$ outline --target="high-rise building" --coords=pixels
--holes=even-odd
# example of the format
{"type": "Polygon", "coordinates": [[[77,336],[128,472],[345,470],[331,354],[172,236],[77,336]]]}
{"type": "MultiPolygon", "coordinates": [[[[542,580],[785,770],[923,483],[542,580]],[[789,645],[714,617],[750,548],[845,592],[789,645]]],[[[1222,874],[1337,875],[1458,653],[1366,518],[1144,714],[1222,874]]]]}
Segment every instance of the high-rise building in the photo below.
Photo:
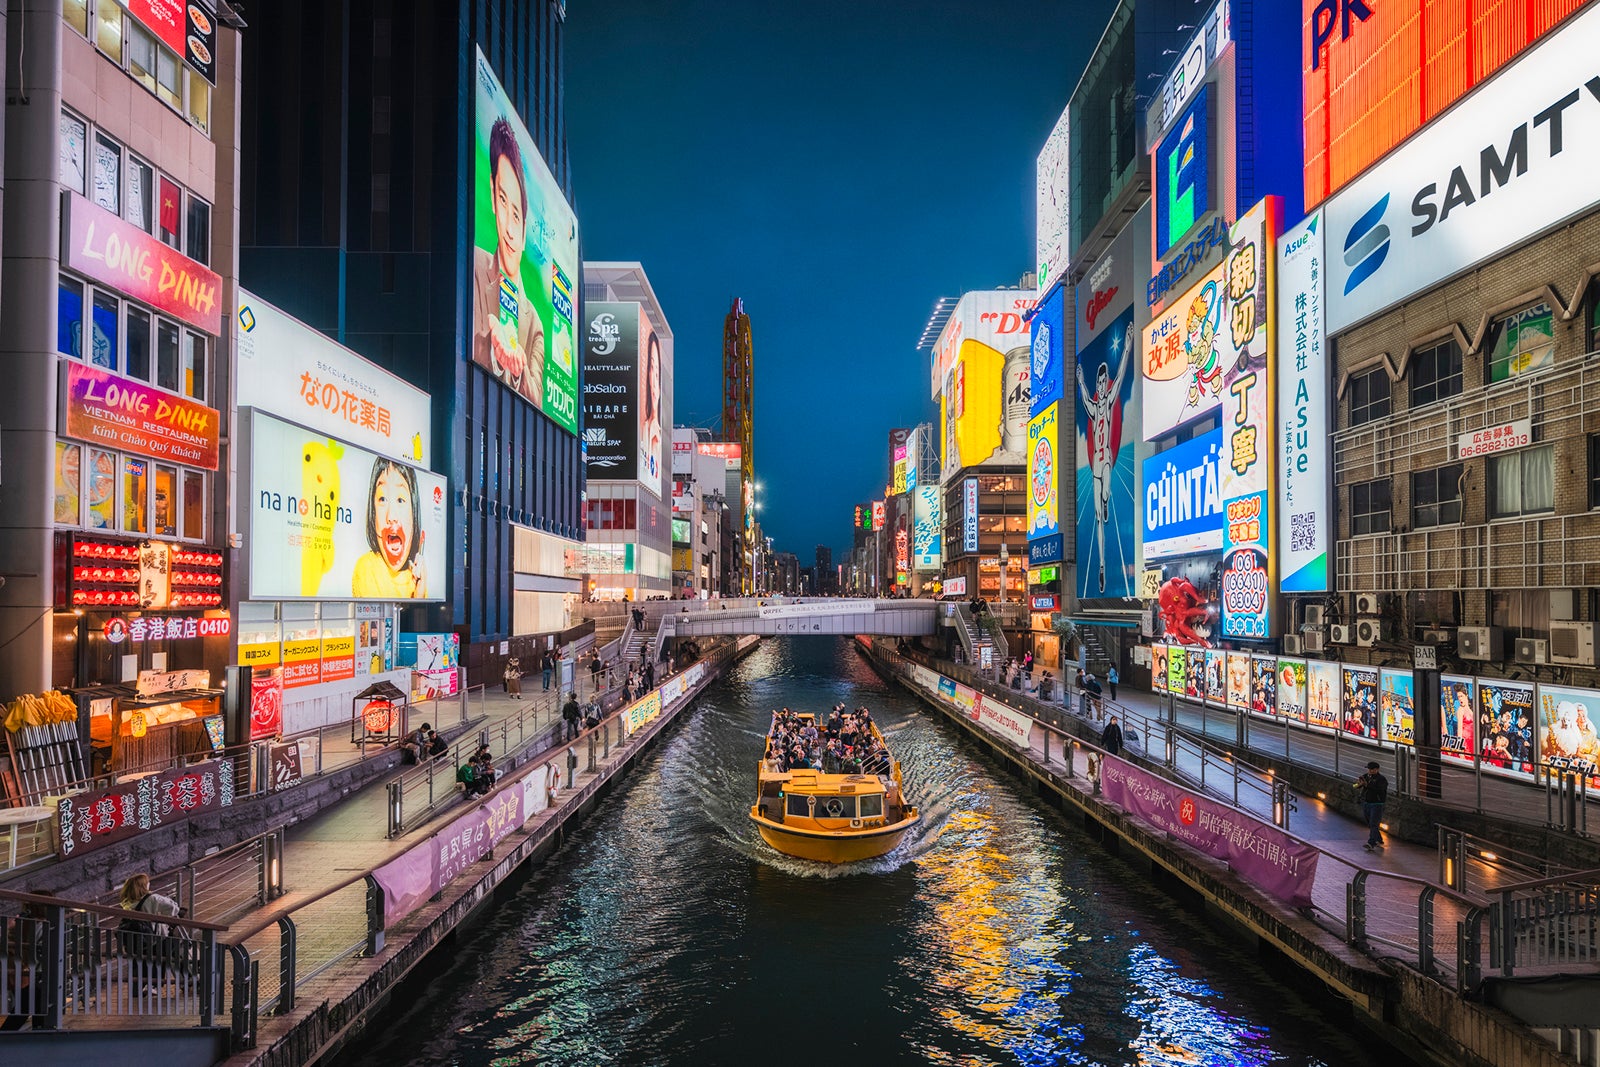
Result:
{"type": "Polygon", "coordinates": [[[588,474],[583,576],[591,593],[602,599],[647,599],[672,592],[672,428],[673,334],[642,265],[637,263],[585,263],[584,268],[584,429],[588,474]]]}
{"type": "Polygon", "coordinates": [[[837,592],[835,581],[836,577],[831,547],[819,544],[815,548],[815,583],[814,592],[818,594],[826,594],[837,592]]]}
{"type": "Polygon", "coordinates": [[[744,587],[750,592],[754,573],[755,549],[758,538],[755,521],[755,482],[753,452],[753,350],[750,321],[741,299],[735,298],[725,319],[723,357],[724,377],[723,414],[723,440],[739,444],[741,451],[740,482],[734,506],[744,543],[744,557],[741,563],[744,587]]]}
{"type": "Polygon", "coordinates": [[[572,210],[562,94],[564,6],[535,0],[422,0],[400,9],[341,0],[280,0],[263,8],[245,43],[241,239],[242,277],[258,295],[433,396],[432,454],[420,460],[448,477],[448,564],[436,579],[443,600],[403,612],[402,629],[455,631],[471,678],[498,677],[502,641],[527,662],[532,650],[517,638],[561,630],[582,587],[572,562],[582,548],[584,473],[579,435],[578,224],[572,210]]]}
{"type": "MultiPolygon", "coordinates": [[[[144,765],[198,751],[198,717],[219,710],[217,693],[231,652],[230,546],[239,528],[227,507],[230,470],[236,461],[230,359],[237,274],[238,147],[241,23],[228,3],[175,4],[177,24],[153,16],[150,5],[81,2],[9,5],[0,25],[9,44],[0,341],[7,382],[0,395],[4,481],[1,493],[0,687],[5,697],[63,686],[85,691],[75,757],[90,757],[85,773],[144,765]],[[178,692],[157,711],[135,684],[153,671],[178,692]]],[[[13,734],[13,763],[29,740],[13,734]]]]}

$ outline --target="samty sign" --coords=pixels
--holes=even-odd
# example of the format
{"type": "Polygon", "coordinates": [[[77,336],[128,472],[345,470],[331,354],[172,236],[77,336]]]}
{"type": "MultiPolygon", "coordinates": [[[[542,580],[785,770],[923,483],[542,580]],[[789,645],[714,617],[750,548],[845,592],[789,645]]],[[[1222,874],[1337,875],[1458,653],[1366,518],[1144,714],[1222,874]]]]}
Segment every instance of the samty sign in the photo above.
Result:
{"type": "Polygon", "coordinates": [[[220,302],[221,280],[217,274],[136,227],[73,192],[65,197],[63,255],[66,267],[216,336],[220,333],[222,311],[220,302]]]}

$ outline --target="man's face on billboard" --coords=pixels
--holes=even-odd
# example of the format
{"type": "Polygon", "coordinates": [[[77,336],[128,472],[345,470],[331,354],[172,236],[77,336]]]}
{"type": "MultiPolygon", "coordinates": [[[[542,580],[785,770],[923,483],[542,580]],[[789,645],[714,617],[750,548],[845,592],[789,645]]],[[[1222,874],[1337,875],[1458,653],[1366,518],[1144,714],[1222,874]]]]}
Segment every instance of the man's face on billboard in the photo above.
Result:
{"type": "Polygon", "coordinates": [[[522,185],[513,163],[505,156],[499,156],[493,176],[493,192],[498,241],[497,256],[503,273],[510,277],[518,277],[525,244],[526,229],[522,204],[522,185]]]}

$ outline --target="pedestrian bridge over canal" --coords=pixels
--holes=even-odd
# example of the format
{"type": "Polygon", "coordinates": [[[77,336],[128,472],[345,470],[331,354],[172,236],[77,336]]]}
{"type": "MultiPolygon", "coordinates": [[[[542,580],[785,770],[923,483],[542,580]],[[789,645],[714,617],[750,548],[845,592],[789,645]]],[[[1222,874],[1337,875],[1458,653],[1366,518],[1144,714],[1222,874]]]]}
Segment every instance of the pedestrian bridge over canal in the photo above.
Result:
{"type": "Polygon", "coordinates": [[[924,636],[934,634],[939,623],[939,604],[926,599],[799,598],[728,599],[712,601],[692,601],[660,614],[660,629],[666,637],[698,637],[720,635],[839,635],[924,636]]]}

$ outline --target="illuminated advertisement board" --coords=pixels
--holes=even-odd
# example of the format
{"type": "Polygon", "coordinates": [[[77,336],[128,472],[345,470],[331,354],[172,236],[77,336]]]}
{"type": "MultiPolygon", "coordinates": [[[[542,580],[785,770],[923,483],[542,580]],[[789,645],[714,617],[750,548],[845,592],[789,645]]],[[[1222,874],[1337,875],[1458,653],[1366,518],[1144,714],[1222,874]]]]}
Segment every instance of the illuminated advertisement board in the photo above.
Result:
{"type": "Polygon", "coordinates": [[[974,553],[978,551],[979,538],[978,519],[979,496],[978,489],[978,480],[974,478],[966,478],[963,484],[963,550],[967,553],[974,553]]]}
{"type": "Polygon", "coordinates": [[[964,293],[941,331],[931,356],[931,396],[939,397],[959,359],[972,344],[1002,355],[1018,347],[1026,349],[1029,343],[1029,328],[1024,316],[1035,306],[1036,298],[1031,294],[1021,294],[1016,290],[986,290],[964,293]]]}
{"type": "Polygon", "coordinates": [[[1217,706],[1226,706],[1226,685],[1225,681],[1226,651],[1218,649],[1205,649],[1204,654],[1204,698],[1207,703],[1217,706]]]}
{"type": "Polygon", "coordinates": [[[247,291],[240,290],[237,311],[237,395],[255,409],[275,413],[371,451],[424,465],[431,454],[431,408],[429,395],[368,361],[247,291]]]}
{"type": "Polygon", "coordinates": [[[698,454],[723,459],[726,470],[732,471],[740,469],[742,458],[742,446],[737,442],[726,442],[714,441],[696,443],[695,450],[698,454]]]}
{"type": "Polygon", "coordinates": [[[1277,662],[1275,657],[1258,655],[1253,655],[1251,659],[1251,685],[1249,710],[1255,715],[1267,717],[1277,717],[1277,662]]]}
{"type": "Polygon", "coordinates": [[[638,460],[638,426],[637,417],[639,370],[638,360],[641,305],[635,302],[611,302],[595,301],[585,304],[587,323],[584,353],[584,439],[586,466],[589,478],[631,478],[638,460]]]}
{"type": "Polygon", "coordinates": [[[1533,742],[1535,712],[1533,685],[1479,677],[1477,681],[1479,720],[1479,766],[1487,772],[1529,780],[1534,777],[1537,757],[1533,742]]]}
{"type": "Polygon", "coordinates": [[[884,501],[876,501],[872,503],[871,510],[872,524],[870,528],[877,530],[883,530],[886,526],[886,509],[884,501]]]}
{"type": "Polygon", "coordinates": [[[1058,512],[1058,468],[1056,450],[1059,432],[1057,420],[1058,404],[1052,404],[1028,423],[1028,477],[1027,528],[1030,541],[1059,534],[1058,512]]]}
{"type": "Polygon", "coordinates": [[[637,398],[635,418],[637,429],[637,478],[644,488],[659,499],[662,494],[666,438],[662,422],[662,339],[655,331],[646,313],[639,315],[637,398]]]}
{"type": "Polygon", "coordinates": [[[937,572],[941,566],[943,516],[941,491],[937,485],[925,484],[916,487],[912,492],[914,502],[913,513],[913,569],[922,572],[937,572]]]}
{"type": "Polygon", "coordinates": [[[1277,293],[1278,335],[1282,349],[1277,364],[1278,573],[1282,592],[1327,592],[1331,508],[1329,502],[1329,378],[1323,330],[1323,275],[1325,270],[1322,213],[1317,210],[1278,241],[1277,293]]]}
{"type": "Polygon", "coordinates": [[[1199,29],[1191,39],[1155,94],[1147,128],[1148,143],[1155,143],[1177,123],[1182,110],[1203,82],[1207,69],[1230,40],[1226,0],[1212,9],[1199,29]]]}
{"type": "MultiPolygon", "coordinates": [[[[1331,195],[1445,111],[1587,2],[1583,0],[1548,0],[1508,3],[1503,0],[1453,0],[1448,4],[1423,0],[1365,0],[1302,0],[1302,42],[1305,167],[1305,203],[1311,207],[1331,195]]],[[[1544,105],[1526,115],[1531,119],[1544,105]]]]}
{"type": "Polygon", "coordinates": [[[1169,646],[1167,650],[1167,670],[1166,675],[1167,689],[1174,694],[1187,695],[1189,676],[1188,650],[1181,646],[1169,646]]]}
{"type": "Polygon", "coordinates": [[[1071,189],[1070,178],[1069,110],[1064,108],[1036,161],[1036,273],[1038,293],[1044,295],[1064,272],[1067,265],[1070,237],[1069,230],[1071,189]]]}
{"type": "Polygon", "coordinates": [[[1278,659],[1276,665],[1277,676],[1276,683],[1277,713],[1280,717],[1300,723],[1305,723],[1308,678],[1306,661],[1298,659],[1278,659]]]}
{"type": "Polygon", "coordinates": [[[1237,710],[1248,710],[1251,696],[1251,661],[1250,654],[1246,652],[1229,651],[1225,652],[1226,687],[1226,697],[1228,706],[1237,710]]]}
{"type": "MultiPolygon", "coordinates": [[[[223,311],[221,300],[222,281],[219,275],[139,228],[78,194],[69,192],[63,199],[62,255],[66,268],[111,287],[214,336],[220,334],[223,311]]],[[[80,352],[89,348],[80,341],[80,352]]]]}
{"type": "Polygon", "coordinates": [[[1039,303],[1030,324],[1030,416],[1036,416],[1052,404],[1064,399],[1065,288],[1054,291],[1039,303]]]}
{"type": "Polygon", "coordinates": [[[1476,710],[1476,682],[1471,676],[1446,675],[1440,676],[1441,732],[1441,756],[1469,764],[1475,762],[1476,710]]]}
{"type": "Polygon", "coordinates": [[[1380,716],[1383,740],[1399,745],[1414,745],[1415,727],[1415,711],[1414,678],[1411,670],[1394,670],[1383,667],[1380,672],[1380,716]]]}
{"type": "Polygon", "coordinates": [[[1555,772],[1570,771],[1588,779],[1588,790],[1600,789],[1600,738],[1596,724],[1600,722],[1600,692],[1554,685],[1540,682],[1538,686],[1539,732],[1539,758],[1555,772]]]}
{"type": "Polygon", "coordinates": [[[1380,735],[1378,686],[1379,682],[1379,668],[1360,665],[1344,664],[1340,666],[1342,677],[1342,731],[1371,739],[1378,739],[1380,735]]]}
{"type": "Polygon", "coordinates": [[[890,495],[904,494],[907,490],[908,443],[910,431],[906,429],[894,429],[889,432],[889,451],[891,478],[890,483],[890,495]]]}
{"type": "Polygon", "coordinates": [[[1326,295],[1328,333],[1335,334],[1594,206],[1600,199],[1600,109],[1589,87],[1595,41],[1600,40],[1600,5],[1591,5],[1328,200],[1324,214],[1328,244],[1343,253],[1328,259],[1326,295]]]}
{"type": "Polygon", "coordinates": [[[1309,660],[1307,665],[1306,721],[1308,726],[1318,730],[1333,732],[1341,731],[1343,714],[1341,669],[1339,664],[1320,660],[1309,660]]]}
{"type": "Polygon", "coordinates": [[[1158,146],[1154,154],[1154,184],[1155,257],[1162,257],[1192,230],[1201,217],[1212,210],[1210,172],[1210,125],[1208,114],[1212,93],[1202,85],[1176,124],[1158,146]]]}
{"type": "Polygon", "coordinates": [[[472,361],[571,433],[578,429],[573,293],[579,274],[577,226],[575,215],[481,50],[476,50],[476,120],[474,141],[472,361]]]}
{"type": "Polygon", "coordinates": [[[446,547],[448,501],[445,478],[254,411],[250,423],[250,596],[255,599],[443,600],[449,583],[446,547]]]}
{"type": "Polygon", "coordinates": [[[1167,691],[1168,661],[1168,645],[1151,645],[1151,668],[1152,690],[1157,691],[1167,691]]]}
{"type": "Polygon", "coordinates": [[[1029,337],[1025,332],[1011,339],[1020,344],[1004,352],[972,338],[964,341],[941,396],[942,441],[941,462],[942,478],[947,481],[961,469],[987,465],[1024,463],[1025,435],[1031,398],[1029,337]]]}
{"type": "Polygon", "coordinates": [[[1273,296],[1268,283],[1274,264],[1278,202],[1271,197],[1252,208],[1231,229],[1232,245],[1224,264],[1223,291],[1227,311],[1223,321],[1229,350],[1235,353],[1222,368],[1222,491],[1224,514],[1224,564],[1220,587],[1222,635],[1227,638],[1269,638],[1273,572],[1271,519],[1273,507],[1274,427],[1272,419],[1273,296]]]}
{"type": "Polygon", "coordinates": [[[1222,437],[1220,428],[1152,456],[1143,462],[1141,509],[1144,523],[1143,557],[1147,562],[1168,557],[1221,550],[1223,518],[1220,460],[1222,437]]]}
{"type": "Polygon", "coordinates": [[[211,83],[215,86],[216,14],[212,0],[119,0],[130,14],[211,83]]]}
{"type": "Polygon", "coordinates": [[[1136,345],[1131,304],[1078,353],[1076,376],[1078,394],[1076,432],[1078,463],[1076,472],[1078,597],[1133,597],[1139,561],[1135,547],[1134,435],[1123,430],[1134,410],[1133,386],[1136,345]]]}
{"type": "Polygon", "coordinates": [[[94,444],[113,444],[128,452],[214,470],[218,469],[221,438],[221,413],[201,403],[74,360],[62,361],[63,435],[94,444]]]}

